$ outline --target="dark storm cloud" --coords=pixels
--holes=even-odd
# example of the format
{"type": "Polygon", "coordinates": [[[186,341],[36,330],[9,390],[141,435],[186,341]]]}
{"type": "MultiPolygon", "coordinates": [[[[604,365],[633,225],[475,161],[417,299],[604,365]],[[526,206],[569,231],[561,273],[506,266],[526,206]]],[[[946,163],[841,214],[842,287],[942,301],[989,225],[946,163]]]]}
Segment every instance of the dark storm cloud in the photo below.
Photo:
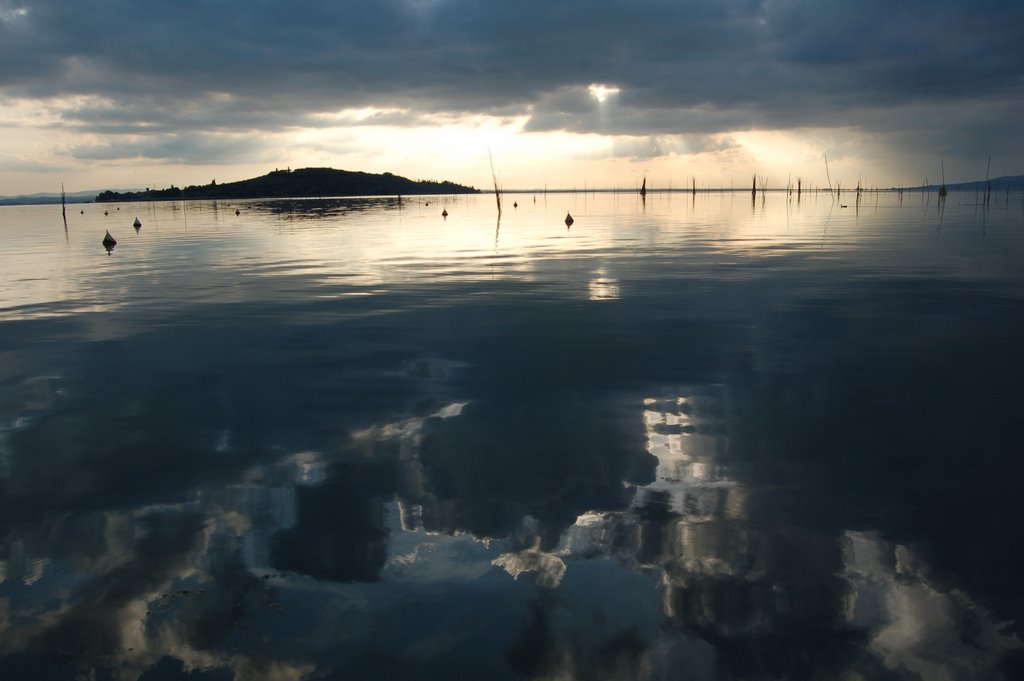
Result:
{"type": "Polygon", "coordinates": [[[37,98],[75,94],[102,97],[111,105],[61,110],[65,125],[105,133],[189,130],[222,131],[275,130],[318,123],[308,115],[366,105],[448,113],[530,114],[528,129],[639,135],[708,134],[735,129],[858,126],[871,119],[886,133],[913,125],[934,140],[948,114],[968,117],[961,129],[971,131],[971,108],[983,103],[1018,111],[1024,98],[1024,53],[1019,47],[1024,8],[1019,2],[866,2],[853,7],[796,0],[733,0],[490,3],[479,0],[382,0],[341,3],[309,0],[290,3],[189,0],[171,5],[119,1],[68,3],[46,0],[19,5],[16,0],[0,0],[0,94],[37,98]],[[622,89],[600,108],[586,90],[590,83],[604,83],[622,89]],[[921,107],[931,116],[907,118],[921,107]]]}

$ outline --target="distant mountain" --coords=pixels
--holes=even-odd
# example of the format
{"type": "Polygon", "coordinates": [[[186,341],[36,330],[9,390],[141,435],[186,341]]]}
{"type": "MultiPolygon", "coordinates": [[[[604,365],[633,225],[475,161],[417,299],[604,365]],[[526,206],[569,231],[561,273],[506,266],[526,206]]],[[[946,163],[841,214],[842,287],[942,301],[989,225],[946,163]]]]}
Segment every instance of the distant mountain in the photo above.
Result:
{"type": "MultiPolygon", "coordinates": [[[[1004,176],[989,180],[988,185],[993,193],[1024,191],[1024,175],[1004,176]]],[[[948,191],[984,192],[986,188],[986,183],[983,179],[975,181],[947,184],[946,186],[948,191]]],[[[929,191],[934,192],[940,190],[941,184],[930,184],[920,186],[904,188],[909,191],[929,191]]]]}
{"type": "Polygon", "coordinates": [[[260,177],[230,183],[218,184],[214,181],[207,185],[178,188],[172,185],[169,189],[132,192],[103,191],[96,196],[96,202],[192,199],[230,199],[353,196],[371,196],[476,193],[480,190],[446,181],[415,181],[389,173],[375,174],[324,168],[306,168],[294,170],[277,170],[260,177]]]}
{"type": "MultiPolygon", "coordinates": [[[[29,195],[7,196],[0,196],[0,206],[5,205],[59,204],[61,203],[61,196],[59,192],[48,192],[46,193],[37,193],[29,195]]],[[[97,194],[99,190],[88,190],[90,191],[70,192],[66,194],[66,203],[72,204],[92,202],[97,194]]]]}

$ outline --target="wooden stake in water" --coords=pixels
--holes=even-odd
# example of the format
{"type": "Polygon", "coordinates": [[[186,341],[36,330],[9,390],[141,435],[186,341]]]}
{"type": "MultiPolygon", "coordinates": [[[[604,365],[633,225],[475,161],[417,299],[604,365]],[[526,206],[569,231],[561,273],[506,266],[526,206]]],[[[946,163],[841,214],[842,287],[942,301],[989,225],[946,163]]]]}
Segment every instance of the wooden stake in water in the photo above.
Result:
{"type": "Polygon", "coordinates": [[[490,149],[488,147],[488,152],[492,175],[499,218],[501,214],[501,199],[499,187],[495,171],[494,172],[493,159],[490,149]]]}
{"type": "Polygon", "coordinates": [[[61,187],[62,212],[63,221],[65,230],[66,238],[66,242],[68,239],[68,227],[66,215],[66,196],[64,186],[62,182],[61,187]]]}
{"type": "Polygon", "coordinates": [[[986,171],[986,192],[984,202],[987,207],[990,203],[991,193],[991,185],[989,177],[991,161],[991,157],[989,156],[986,171]]]}
{"type": "Polygon", "coordinates": [[[827,154],[823,154],[825,163],[827,179],[829,184],[829,191],[831,195],[832,187],[829,170],[827,160],[827,154]]]}

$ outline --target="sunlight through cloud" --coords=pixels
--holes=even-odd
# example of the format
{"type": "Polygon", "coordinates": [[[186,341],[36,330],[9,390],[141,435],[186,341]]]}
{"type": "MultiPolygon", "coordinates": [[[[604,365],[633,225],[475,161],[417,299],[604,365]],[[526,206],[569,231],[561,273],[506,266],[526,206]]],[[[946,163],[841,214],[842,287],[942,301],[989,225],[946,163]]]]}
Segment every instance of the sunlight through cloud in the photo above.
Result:
{"type": "Polygon", "coordinates": [[[345,109],[335,112],[321,112],[309,114],[309,118],[316,122],[343,124],[358,123],[366,122],[385,115],[410,115],[406,109],[370,107],[366,107],[345,109]]]}
{"type": "Polygon", "coordinates": [[[621,91],[618,87],[601,84],[591,84],[588,89],[590,95],[600,103],[604,103],[608,98],[619,93],[621,91]]]}

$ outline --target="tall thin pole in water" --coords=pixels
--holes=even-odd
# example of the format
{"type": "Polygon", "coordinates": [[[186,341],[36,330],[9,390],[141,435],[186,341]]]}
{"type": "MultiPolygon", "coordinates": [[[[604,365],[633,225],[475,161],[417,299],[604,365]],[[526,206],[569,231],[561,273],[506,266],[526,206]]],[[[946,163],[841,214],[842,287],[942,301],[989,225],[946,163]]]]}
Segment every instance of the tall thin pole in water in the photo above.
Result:
{"type": "Polygon", "coordinates": [[[827,179],[829,184],[829,191],[831,196],[831,191],[832,187],[829,170],[827,160],[827,154],[823,154],[826,170],[827,179]]]}
{"type": "Polygon", "coordinates": [[[986,190],[984,202],[987,207],[990,203],[991,195],[991,191],[990,172],[991,158],[989,156],[986,171],[986,190]]]}
{"type": "Polygon", "coordinates": [[[66,237],[66,241],[70,240],[69,239],[68,234],[68,227],[66,215],[66,196],[65,189],[63,183],[61,183],[62,214],[66,237]]]}
{"type": "Polygon", "coordinates": [[[501,214],[501,198],[497,179],[493,164],[493,158],[490,150],[488,147],[488,152],[494,187],[499,218],[501,214]]]}

